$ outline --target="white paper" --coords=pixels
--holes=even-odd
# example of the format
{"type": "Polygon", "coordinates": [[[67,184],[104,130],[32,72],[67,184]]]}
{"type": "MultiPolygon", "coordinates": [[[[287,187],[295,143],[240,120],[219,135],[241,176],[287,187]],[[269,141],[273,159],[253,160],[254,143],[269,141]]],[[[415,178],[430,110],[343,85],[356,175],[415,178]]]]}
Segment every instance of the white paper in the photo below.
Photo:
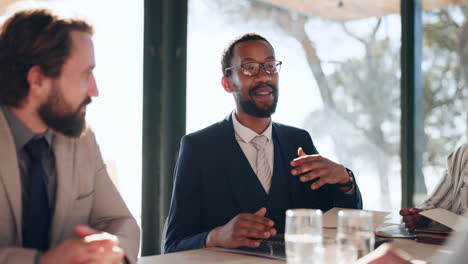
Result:
{"type": "Polygon", "coordinates": [[[457,223],[463,221],[465,218],[450,211],[440,208],[435,208],[437,209],[433,209],[420,212],[419,214],[429,218],[450,228],[456,231],[460,230],[462,226],[461,225],[457,225],[457,223]]]}
{"type": "Polygon", "coordinates": [[[338,212],[341,210],[345,210],[362,211],[369,212],[373,214],[373,220],[374,228],[377,228],[381,226],[385,221],[389,219],[389,212],[376,211],[366,210],[351,209],[343,208],[332,208],[332,209],[323,214],[323,227],[326,228],[337,228],[337,224],[338,212]]]}

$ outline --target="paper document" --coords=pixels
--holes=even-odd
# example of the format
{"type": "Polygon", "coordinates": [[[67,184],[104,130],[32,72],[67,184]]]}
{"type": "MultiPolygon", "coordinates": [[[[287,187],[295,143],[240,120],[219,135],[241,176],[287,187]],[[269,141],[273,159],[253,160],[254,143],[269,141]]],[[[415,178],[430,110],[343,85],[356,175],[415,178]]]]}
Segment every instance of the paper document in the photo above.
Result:
{"type": "Polygon", "coordinates": [[[380,227],[385,221],[389,219],[389,212],[376,211],[366,210],[351,209],[343,208],[332,208],[332,209],[323,214],[323,227],[326,228],[337,228],[338,216],[338,212],[341,210],[345,210],[362,211],[369,212],[373,214],[373,220],[374,228],[380,227]]]}
{"type": "Polygon", "coordinates": [[[433,209],[420,212],[419,214],[431,219],[448,227],[456,231],[458,231],[461,229],[462,225],[457,225],[457,223],[462,221],[466,219],[465,218],[450,211],[440,208],[435,208],[437,209],[433,209]]]}

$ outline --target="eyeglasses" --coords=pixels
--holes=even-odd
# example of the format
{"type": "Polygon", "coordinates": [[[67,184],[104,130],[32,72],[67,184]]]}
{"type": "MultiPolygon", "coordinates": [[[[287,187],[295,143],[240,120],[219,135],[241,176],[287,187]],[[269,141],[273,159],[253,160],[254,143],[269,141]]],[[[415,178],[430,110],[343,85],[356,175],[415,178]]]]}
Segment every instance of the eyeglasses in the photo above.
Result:
{"type": "Polygon", "coordinates": [[[273,61],[262,62],[264,63],[255,62],[251,62],[236,66],[233,66],[225,69],[225,72],[237,68],[242,68],[242,74],[246,75],[247,76],[254,76],[258,74],[260,69],[260,66],[262,66],[264,70],[268,75],[272,75],[277,73],[280,72],[281,67],[282,63],[281,61],[271,60],[273,61]]]}

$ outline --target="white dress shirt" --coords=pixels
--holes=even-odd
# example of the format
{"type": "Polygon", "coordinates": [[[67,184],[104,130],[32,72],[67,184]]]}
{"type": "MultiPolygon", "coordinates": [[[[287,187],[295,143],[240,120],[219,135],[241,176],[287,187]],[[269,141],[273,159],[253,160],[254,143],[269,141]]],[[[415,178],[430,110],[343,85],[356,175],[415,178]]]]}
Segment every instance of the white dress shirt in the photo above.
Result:
{"type": "MultiPolygon", "coordinates": [[[[235,133],[235,137],[240,146],[248,160],[254,172],[257,174],[256,158],[257,152],[253,145],[249,142],[254,138],[259,135],[259,134],[249,128],[245,127],[238,121],[234,110],[232,114],[233,125],[235,133]]],[[[271,177],[273,176],[274,166],[274,145],[272,139],[272,123],[271,121],[266,130],[261,134],[267,137],[268,141],[267,145],[265,149],[268,159],[268,163],[270,166],[272,174],[271,177]]],[[[350,195],[354,194],[355,187],[354,183],[352,187],[349,191],[345,192],[346,194],[350,195]]],[[[267,193],[269,192],[270,186],[264,186],[261,180],[259,179],[267,193]]]]}
{"type": "MultiPolygon", "coordinates": [[[[257,166],[256,161],[257,151],[251,143],[250,143],[252,139],[259,135],[259,134],[249,128],[244,126],[238,121],[234,110],[232,114],[233,125],[235,133],[235,137],[252,168],[257,175],[257,166]]],[[[271,121],[266,130],[261,134],[267,138],[267,144],[265,148],[266,155],[268,160],[267,161],[273,175],[274,157],[274,145],[272,139],[272,123],[271,121]]],[[[271,186],[266,186],[262,184],[267,193],[271,186]]]]}
{"type": "Polygon", "coordinates": [[[437,208],[442,208],[453,212],[460,215],[467,212],[468,198],[468,144],[464,144],[455,151],[449,155],[447,163],[447,169],[438,185],[432,193],[419,207],[419,208],[426,210],[437,208]]]}

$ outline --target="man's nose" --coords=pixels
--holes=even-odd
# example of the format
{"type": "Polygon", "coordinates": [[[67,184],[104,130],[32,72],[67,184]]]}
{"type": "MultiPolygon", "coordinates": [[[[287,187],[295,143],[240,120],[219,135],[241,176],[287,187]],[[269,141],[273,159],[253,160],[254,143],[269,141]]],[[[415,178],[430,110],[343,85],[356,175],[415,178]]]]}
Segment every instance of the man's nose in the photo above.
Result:
{"type": "Polygon", "coordinates": [[[96,97],[99,96],[99,93],[96,82],[94,75],[95,74],[91,74],[91,76],[89,82],[90,82],[88,87],[88,96],[92,97],[96,97]]]}

